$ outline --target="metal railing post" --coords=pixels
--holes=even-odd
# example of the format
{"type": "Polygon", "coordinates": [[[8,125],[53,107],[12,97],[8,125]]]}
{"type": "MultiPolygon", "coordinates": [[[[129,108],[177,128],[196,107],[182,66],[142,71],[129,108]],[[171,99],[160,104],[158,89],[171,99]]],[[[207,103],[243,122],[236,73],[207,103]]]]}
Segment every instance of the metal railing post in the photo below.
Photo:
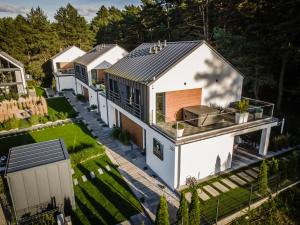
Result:
{"type": "Polygon", "coordinates": [[[250,210],[250,208],[252,199],[253,189],[253,184],[252,182],[251,187],[249,198],[249,201],[248,206],[250,210]]]}

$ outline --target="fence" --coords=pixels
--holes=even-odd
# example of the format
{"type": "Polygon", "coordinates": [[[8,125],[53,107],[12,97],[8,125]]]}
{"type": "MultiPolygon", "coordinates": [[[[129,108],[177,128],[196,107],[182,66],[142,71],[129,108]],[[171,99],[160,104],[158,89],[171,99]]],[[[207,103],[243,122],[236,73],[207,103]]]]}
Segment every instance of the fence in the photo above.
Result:
{"type": "Polygon", "coordinates": [[[279,189],[293,182],[288,180],[284,181],[280,180],[280,175],[277,176],[273,176],[268,179],[268,183],[269,191],[264,194],[261,194],[259,182],[254,182],[247,186],[241,188],[237,188],[236,190],[231,193],[226,193],[217,198],[212,199],[205,202],[201,205],[202,213],[201,211],[202,220],[206,222],[205,224],[216,224],[220,220],[225,217],[230,215],[242,209],[249,207],[254,203],[268,196],[272,193],[277,193],[279,189]]]}

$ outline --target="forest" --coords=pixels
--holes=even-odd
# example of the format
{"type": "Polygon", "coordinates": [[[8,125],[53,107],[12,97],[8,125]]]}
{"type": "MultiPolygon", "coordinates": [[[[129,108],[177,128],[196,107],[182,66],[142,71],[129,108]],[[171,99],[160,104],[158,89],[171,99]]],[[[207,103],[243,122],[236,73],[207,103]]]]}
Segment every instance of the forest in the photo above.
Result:
{"type": "Polygon", "coordinates": [[[243,95],[273,102],[276,104],[276,111],[279,118],[289,114],[293,124],[299,111],[300,97],[300,0],[294,0],[142,0],[139,6],[127,5],[122,10],[112,6],[110,7],[100,6],[96,16],[89,22],[79,14],[76,8],[70,4],[60,7],[56,12],[52,22],[41,8],[34,8],[25,16],[19,15],[15,18],[8,17],[0,19],[0,49],[24,63],[26,72],[32,75],[37,84],[50,85],[52,79],[51,74],[45,65],[52,56],[67,46],[75,45],[85,50],[102,43],[116,43],[130,51],[141,43],[162,40],[172,41],[193,40],[205,40],[215,47],[218,51],[244,74],[244,91],[243,95]]]}

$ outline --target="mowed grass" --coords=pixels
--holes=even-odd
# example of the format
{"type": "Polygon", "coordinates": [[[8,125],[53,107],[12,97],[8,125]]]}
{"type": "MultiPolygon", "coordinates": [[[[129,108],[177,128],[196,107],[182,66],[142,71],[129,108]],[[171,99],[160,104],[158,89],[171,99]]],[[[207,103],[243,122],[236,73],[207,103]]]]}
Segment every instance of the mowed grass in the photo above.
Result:
{"type": "Polygon", "coordinates": [[[16,146],[55,139],[59,138],[63,139],[70,155],[72,166],[75,172],[73,177],[78,179],[80,185],[74,186],[76,205],[76,209],[72,214],[72,220],[73,224],[77,225],[81,224],[86,225],[116,224],[128,219],[142,210],[141,206],[120,174],[111,162],[104,152],[103,146],[98,144],[95,139],[90,136],[90,133],[83,123],[74,123],[32,132],[26,134],[0,139],[0,144],[1,154],[7,154],[10,148],[16,146]],[[77,163],[91,156],[98,156],[82,163],[77,163]],[[84,173],[89,181],[83,182],[81,177],[84,173]],[[97,178],[91,179],[90,174],[92,170],[95,174],[97,178]],[[105,174],[100,175],[97,170],[101,167],[105,174]],[[106,165],[110,165],[111,171],[106,171],[106,165]]]}
{"type": "Polygon", "coordinates": [[[103,146],[99,145],[91,135],[89,131],[83,123],[73,123],[51,128],[46,128],[43,130],[34,131],[21,135],[0,139],[0,151],[1,155],[6,155],[11,147],[19,146],[21,145],[50,140],[61,138],[63,139],[69,152],[72,164],[75,165],[88,158],[99,154],[104,153],[103,146]]]}
{"type": "Polygon", "coordinates": [[[103,155],[96,160],[92,160],[82,164],[77,165],[74,169],[75,173],[72,178],[78,178],[79,184],[74,187],[77,207],[72,216],[72,221],[74,225],[84,224],[85,225],[108,224],[106,225],[116,224],[128,219],[141,211],[141,206],[115,167],[111,163],[107,156],[103,155]],[[86,175],[89,181],[83,182],[81,178],[82,175],[86,175]],[[91,179],[90,174],[92,170],[95,174],[97,178],[91,179]],[[100,167],[105,172],[101,175],[97,172],[100,167]],[[110,165],[111,171],[106,170],[105,165],[110,165]]]}
{"type": "Polygon", "coordinates": [[[46,99],[48,107],[48,114],[50,115],[54,115],[60,112],[66,113],[68,118],[72,118],[76,116],[77,114],[73,108],[70,104],[65,97],[56,97],[58,98],[54,98],[46,99]]]}

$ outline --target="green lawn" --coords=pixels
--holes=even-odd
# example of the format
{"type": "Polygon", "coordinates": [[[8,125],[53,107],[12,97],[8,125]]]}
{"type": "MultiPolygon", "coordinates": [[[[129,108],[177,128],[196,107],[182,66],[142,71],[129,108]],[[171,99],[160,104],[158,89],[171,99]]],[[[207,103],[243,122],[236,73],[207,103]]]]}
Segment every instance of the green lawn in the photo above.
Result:
{"type": "Polygon", "coordinates": [[[48,108],[48,114],[50,115],[54,115],[60,112],[62,112],[67,113],[67,117],[72,118],[76,116],[77,114],[73,108],[69,103],[65,97],[59,97],[55,98],[45,99],[47,100],[48,108]]]}
{"type": "Polygon", "coordinates": [[[34,86],[36,93],[37,96],[41,96],[45,97],[46,95],[45,91],[43,87],[36,86],[35,88],[34,86]]]}
{"type": "Polygon", "coordinates": [[[72,178],[78,178],[79,185],[75,186],[76,210],[72,216],[73,224],[77,225],[81,224],[85,225],[104,224],[115,224],[128,219],[141,211],[141,206],[117,170],[105,154],[103,147],[96,142],[91,136],[84,124],[80,123],[78,124],[74,123],[32,132],[22,135],[0,139],[0,154],[6,154],[11,147],[54,139],[63,138],[71,158],[72,165],[74,169],[75,173],[72,178]],[[99,156],[83,163],[79,163],[80,161],[95,155],[99,156]],[[96,175],[96,179],[91,179],[89,174],[92,170],[96,175]],[[83,182],[81,178],[84,173],[89,181],[83,182]],[[100,176],[98,172],[98,168],[103,168],[104,174],[100,176]],[[107,171],[105,168],[106,165],[110,165],[112,171],[107,171]]]}
{"type": "Polygon", "coordinates": [[[75,193],[77,208],[72,217],[72,221],[74,225],[81,224],[87,225],[92,224],[98,225],[105,224],[109,225],[112,224],[116,224],[122,221],[127,220],[132,216],[140,212],[141,208],[139,202],[132,193],[126,183],[122,178],[118,171],[113,166],[105,154],[96,160],[89,161],[75,167],[75,173],[73,176],[79,179],[79,185],[75,186],[75,193]],[[81,177],[84,173],[88,179],[88,182],[83,182],[81,177]],[[96,178],[92,179],[90,177],[90,171],[94,171],[96,178]],[[98,168],[102,168],[105,174],[99,175],[98,168]],[[110,165],[111,171],[107,171],[105,168],[106,165],[110,165]]]}
{"type": "Polygon", "coordinates": [[[0,152],[2,155],[8,153],[8,150],[12,147],[32,143],[45,141],[60,138],[64,140],[72,161],[72,164],[75,165],[81,161],[92,156],[103,153],[104,152],[103,147],[98,144],[95,139],[90,136],[90,133],[83,123],[74,123],[73,124],[69,124],[52,128],[47,128],[43,130],[35,131],[21,135],[10,137],[4,139],[0,139],[0,145],[1,147],[0,152]]]}

